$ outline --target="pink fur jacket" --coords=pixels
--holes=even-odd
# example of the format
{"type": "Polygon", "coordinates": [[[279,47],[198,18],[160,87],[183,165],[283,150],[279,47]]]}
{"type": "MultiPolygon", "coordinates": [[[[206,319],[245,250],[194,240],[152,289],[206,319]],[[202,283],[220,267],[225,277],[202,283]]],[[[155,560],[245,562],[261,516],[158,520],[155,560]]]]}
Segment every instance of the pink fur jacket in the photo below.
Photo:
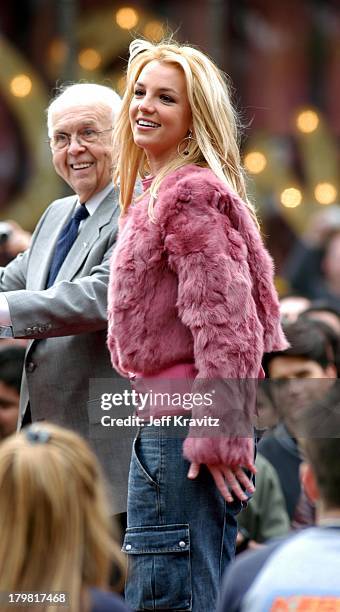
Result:
{"type": "MultiPolygon", "coordinates": [[[[149,193],[133,206],[122,220],[119,238],[112,258],[108,300],[108,344],[114,368],[124,375],[131,372],[149,375],[179,363],[194,362],[200,379],[258,378],[263,353],[283,349],[288,346],[280,327],[279,306],[273,283],[273,265],[244,202],[237,196],[208,169],[189,164],[169,175],[162,183],[155,206],[156,223],[149,220],[148,212],[149,193]]],[[[209,449],[209,440],[187,439],[184,448],[186,457],[194,461],[236,463],[249,461],[249,449],[244,440],[238,443],[230,441],[218,450],[215,439],[209,449]]]]}

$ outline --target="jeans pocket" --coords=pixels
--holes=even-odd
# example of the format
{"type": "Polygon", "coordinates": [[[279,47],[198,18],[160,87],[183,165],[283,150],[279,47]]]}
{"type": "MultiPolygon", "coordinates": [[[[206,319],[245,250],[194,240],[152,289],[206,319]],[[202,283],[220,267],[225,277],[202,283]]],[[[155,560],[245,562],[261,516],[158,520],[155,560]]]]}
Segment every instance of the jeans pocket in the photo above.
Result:
{"type": "Polygon", "coordinates": [[[147,436],[142,438],[139,433],[136,437],[133,443],[132,452],[132,461],[137,468],[138,471],[147,482],[157,488],[159,487],[160,457],[160,452],[158,436],[147,436]]]}
{"type": "Polygon", "coordinates": [[[188,611],[192,610],[192,594],[190,556],[190,543],[189,526],[185,524],[168,525],[127,528],[122,551],[128,554],[128,568],[125,594],[128,605],[135,611],[150,610],[165,610],[188,611]]]}

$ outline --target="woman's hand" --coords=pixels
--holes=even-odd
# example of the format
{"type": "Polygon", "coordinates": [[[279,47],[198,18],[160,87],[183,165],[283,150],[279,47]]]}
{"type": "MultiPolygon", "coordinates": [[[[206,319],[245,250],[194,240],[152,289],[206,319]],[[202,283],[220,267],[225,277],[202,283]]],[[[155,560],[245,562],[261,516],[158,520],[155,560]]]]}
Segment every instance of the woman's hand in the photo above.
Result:
{"type": "MultiPolygon", "coordinates": [[[[232,502],[234,499],[232,493],[242,501],[246,501],[249,498],[241,487],[241,484],[249,494],[254,493],[255,488],[252,482],[246,474],[243,467],[239,466],[232,467],[222,464],[208,464],[207,467],[213,477],[217,487],[224,499],[228,502],[232,502]]],[[[191,462],[187,477],[190,479],[195,479],[199,473],[201,464],[191,462]]],[[[256,470],[255,465],[252,463],[247,465],[246,469],[255,474],[256,470]]]]}

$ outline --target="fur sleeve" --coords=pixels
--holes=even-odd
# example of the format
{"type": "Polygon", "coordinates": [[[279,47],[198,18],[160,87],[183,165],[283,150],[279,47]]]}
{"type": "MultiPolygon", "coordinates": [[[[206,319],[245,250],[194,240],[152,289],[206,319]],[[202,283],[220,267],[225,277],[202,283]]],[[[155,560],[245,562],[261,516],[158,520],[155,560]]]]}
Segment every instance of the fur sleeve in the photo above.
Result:
{"type": "Polygon", "coordinates": [[[195,202],[190,193],[182,194],[177,203],[177,209],[167,223],[165,237],[165,247],[168,254],[168,263],[178,276],[178,298],[177,302],[178,314],[185,325],[190,329],[193,336],[195,364],[200,379],[257,377],[260,370],[264,344],[263,337],[263,328],[259,319],[253,295],[252,279],[247,261],[247,248],[241,237],[230,225],[227,217],[202,198],[195,202]]]}
{"type": "Polygon", "coordinates": [[[184,444],[184,454],[188,460],[200,463],[222,463],[226,465],[250,465],[253,461],[252,423],[255,405],[256,381],[260,371],[264,345],[264,331],[258,315],[254,294],[253,280],[247,260],[247,246],[241,235],[233,228],[227,215],[223,214],[212,202],[218,195],[214,191],[203,189],[194,193],[180,187],[173,211],[169,202],[168,221],[165,227],[165,243],[169,264],[178,277],[178,314],[193,335],[195,365],[198,371],[195,387],[200,386],[216,393],[213,406],[193,409],[193,417],[199,419],[204,416],[220,420],[218,429],[204,427],[191,427],[189,435],[184,444]],[[244,384],[240,385],[241,378],[244,384]]]}
{"type": "Polygon", "coordinates": [[[122,370],[119,365],[119,358],[115,339],[114,334],[112,330],[112,322],[110,322],[110,314],[109,317],[107,341],[107,345],[110,355],[112,367],[120,374],[125,377],[127,377],[127,373],[122,370]]]}

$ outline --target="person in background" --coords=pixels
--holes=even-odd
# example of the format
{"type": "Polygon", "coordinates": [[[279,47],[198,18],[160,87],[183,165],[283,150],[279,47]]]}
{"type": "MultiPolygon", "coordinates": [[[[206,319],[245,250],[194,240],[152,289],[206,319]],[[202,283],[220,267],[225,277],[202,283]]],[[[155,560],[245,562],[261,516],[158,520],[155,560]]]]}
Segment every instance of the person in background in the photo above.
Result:
{"type": "MultiPolygon", "coordinates": [[[[327,300],[320,300],[311,303],[310,307],[299,315],[299,319],[317,321],[319,327],[324,333],[331,348],[331,351],[334,355],[334,362],[337,372],[337,379],[340,375],[340,322],[339,313],[334,307],[330,306],[327,300]]],[[[300,529],[315,524],[315,520],[316,510],[314,505],[302,489],[294,514],[291,525],[292,529],[300,529]]]]}
{"type": "MultiPolygon", "coordinates": [[[[257,453],[255,462],[256,470],[256,488],[246,507],[238,514],[238,529],[236,554],[238,554],[248,548],[255,548],[271,538],[285,534],[289,531],[290,525],[285,502],[280,482],[275,469],[261,454],[257,453]]],[[[256,435],[259,440],[271,433],[278,423],[278,415],[271,396],[269,381],[265,379],[259,382],[256,398],[256,435]]]]}
{"type": "Polygon", "coordinates": [[[340,304],[340,206],[335,204],[313,215],[310,220],[309,225],[303,237],[292,251],[286,267],[286,277],[292,289],[310,300],[326,300],[335,308],[339,310],[340,304]]]}
{"type": "Polygon", "coordinates": [[[267,459],[257,452],[255,464],[257,470],[256,477],[256,488],[254,494],[249,501],[246,507],[238,515],[238,519],[237,553],[249,548],[252,549],[256,548],[272,538],[282,536],[288,533],[290,529],[290,523],[282,490],[276,471],[267,459]]]}
{"type": "Polygon", "coordinates": [[[291,323],[295,322],[299,315],[305,311],[310,305],[310,300],[300,295],[291,294],[284,296],[280,299],[280,309],[281,319],[283,323],[291,323]]]}
{"type": "Polygon", "coordinates": [[[299,476],[299,470],[301,458],[296,438],[296,428],[302,411],[319,397],[326,393],[337,377],[337,371],[335,363],[335,355],[329,338],[326,324],[311,320],[299,319],[294,323],[284,326],[284,330],[291,347],[283,351],[273,352],[265,356],[264,363],[266,373],[272,382],[271,393],[281,420],[277,427],[260,441],[258,449],[260,453],[270,461],[278,474],[285,499],[290,520],[293,518],[301,490],[299,476]]]}
{"type": "MultiPolygon", "coordinates": [[[[7,220],[0,223],[0,267],[6,266],[11,261],[19,254],[29,248],[31,241],[31,234],[23,229],[18,223],[12,220],[7,220]]],[[[27,347],[27,340],[23,339],[17,339],[10,337],[5,338],[0,336],[0,350],[6,346],[16,346],[27,347]]]]}
{"type": "Polygon", "coordinates": [[[326,301],[317,301],[311,303],[310,307],[300,314],[299,318],[318,322],[319,326],[323,331],[327,337],[332,351],[334,355],[334,361],[337,371],[337,376],[340,377],[340,322],[339,311],[334,308],[326,301]]]}
{"type": "Polygon", "coordinates": [[[23,229],[18,223],[13,220],[7,220],[0,223],[0,265],[2,266],[6,265],[20,253],[24,252],[25,250],[29,248],[31,241],[31,234],[23,229]]]}
{"type": "Polygon", "coordinates": [[[66,609],[72,612],[127,612],[129,608],[115,595],[106,593],[112,562],[123,578],[124,568],[118,545],[112,537],[110,510],[105,494],[104,479],[97,459],[84,440],[73,432],[48,423],[30,425],[20,433],[9,437],[0,446],[0,592],[2,612],[9,612],[13,607],[9,594],[33,592],[38,596],[29,606],[29,599],[18,601],[26,604],[26,609],[61,612],[66,609]],[[40,600],[38,595],[46,593],[45,601],[40,600]],[[47,594],[55,595],[55,599],[51,602],[47,594]]]}
{"type": "Polygon", "coordinates": [[[340,603],[339,562],[340,554],[340,389],[336,383],[320,402],[312,406],[302,415],[300,430],[302,437],[299,441],[304,459],[301,471],[302,484],[307,494],[316,506],[316,526],[305,529],[287,538],[275,541],[260,550],[250,552],[240,556],[233,566],[229,568],[224,579],[218,612],[271,612],[282,610],[338,610],[340,603]]]}
{"type": "Polygon", "coordinates": [[[144,422],[134,443],[129,479],[128,524],[123,549],[129,556],[126,598],[133,609],[213,611],[223,570],[234,555],[237,526],[236,515],[254,488],[250,478],[255,469],[251,418],[256,395],[249,396],[261,371],[263,351],[284,349],[287,345],[280,326],[279,307],[272,276],[272,264],[260,238],[254,210],[246,195],[237,141],[237,123],[224,77],[208,57],[196,49],[165,41],[157,45],[137,39],[131,43],[126,90],[115,133],[118,154],[116,179],[120,181],[122,214],[120,236],[112,258],[108,305],[109,323],[108,343],[114,368],[133,379],[136,387],[181,389],[187,382],[188,392],[204,390],[221,398],[208,411],[205,405],[192,404],[193,427],[156,424],[152,416],[187,415],[184,405],[150,406],[143,413],[144,422]],[[145,193],[132,203],[135,182],[140,174],[145,193]],[[217,417],[219,430],[198,425],[208,415],[217,417]]]}
{"type": "Polygon", "coordinates": [[[335,333],[340,337],[340,310],[331,305],[327,300],[318,300],[310,302],[308,308],[307,308],[298,315],[304,317],[311,319],[322,321],[332,328],[335,333]]]}
{"type": "Polygon", "coordinates": [[[75,430],[88,439],[102,462],[112,494],[112,514],[126,512],[127,481],[131,444],[128,430],[124,435],[103,437],[94,433],[92,425],[98,418],[95,413],[94,401],[89,401],[90,379],[112,378],[112,369],[106,345],[107,323],[107,289],[109,274],[109,261],[116,239],[119,212],[118,191],[112,184],[113,164],[112,135],[115,118],[121,106],[121,99],[111,88],[100,85],[83,83],[62,87],[47,109],[47,125],[53,164],[57,173],[73,190],[73,195],[55,200],[46,210],[37,225],[29,248],[0,270],[0,335],[28,339],[22,382],[18,427],[45,419],[75,430]]]}
{"type": "Polygon", "coordinates": [[[255,423],[257,436],[259,440],[264,436],[269,434],[275,427],[278,424],[279,418],[271,393],[270,384],[267,379],[262,379],[258,384],[256,396],[256,418],[255,423]]]}
{"type": "Polygon", "coordinates": [[[0,346],[0,441],[16,431],[18,417],[20,396],[20,388],[25,351],[23,347],[12,346],[2,347],[0,346]]]}

